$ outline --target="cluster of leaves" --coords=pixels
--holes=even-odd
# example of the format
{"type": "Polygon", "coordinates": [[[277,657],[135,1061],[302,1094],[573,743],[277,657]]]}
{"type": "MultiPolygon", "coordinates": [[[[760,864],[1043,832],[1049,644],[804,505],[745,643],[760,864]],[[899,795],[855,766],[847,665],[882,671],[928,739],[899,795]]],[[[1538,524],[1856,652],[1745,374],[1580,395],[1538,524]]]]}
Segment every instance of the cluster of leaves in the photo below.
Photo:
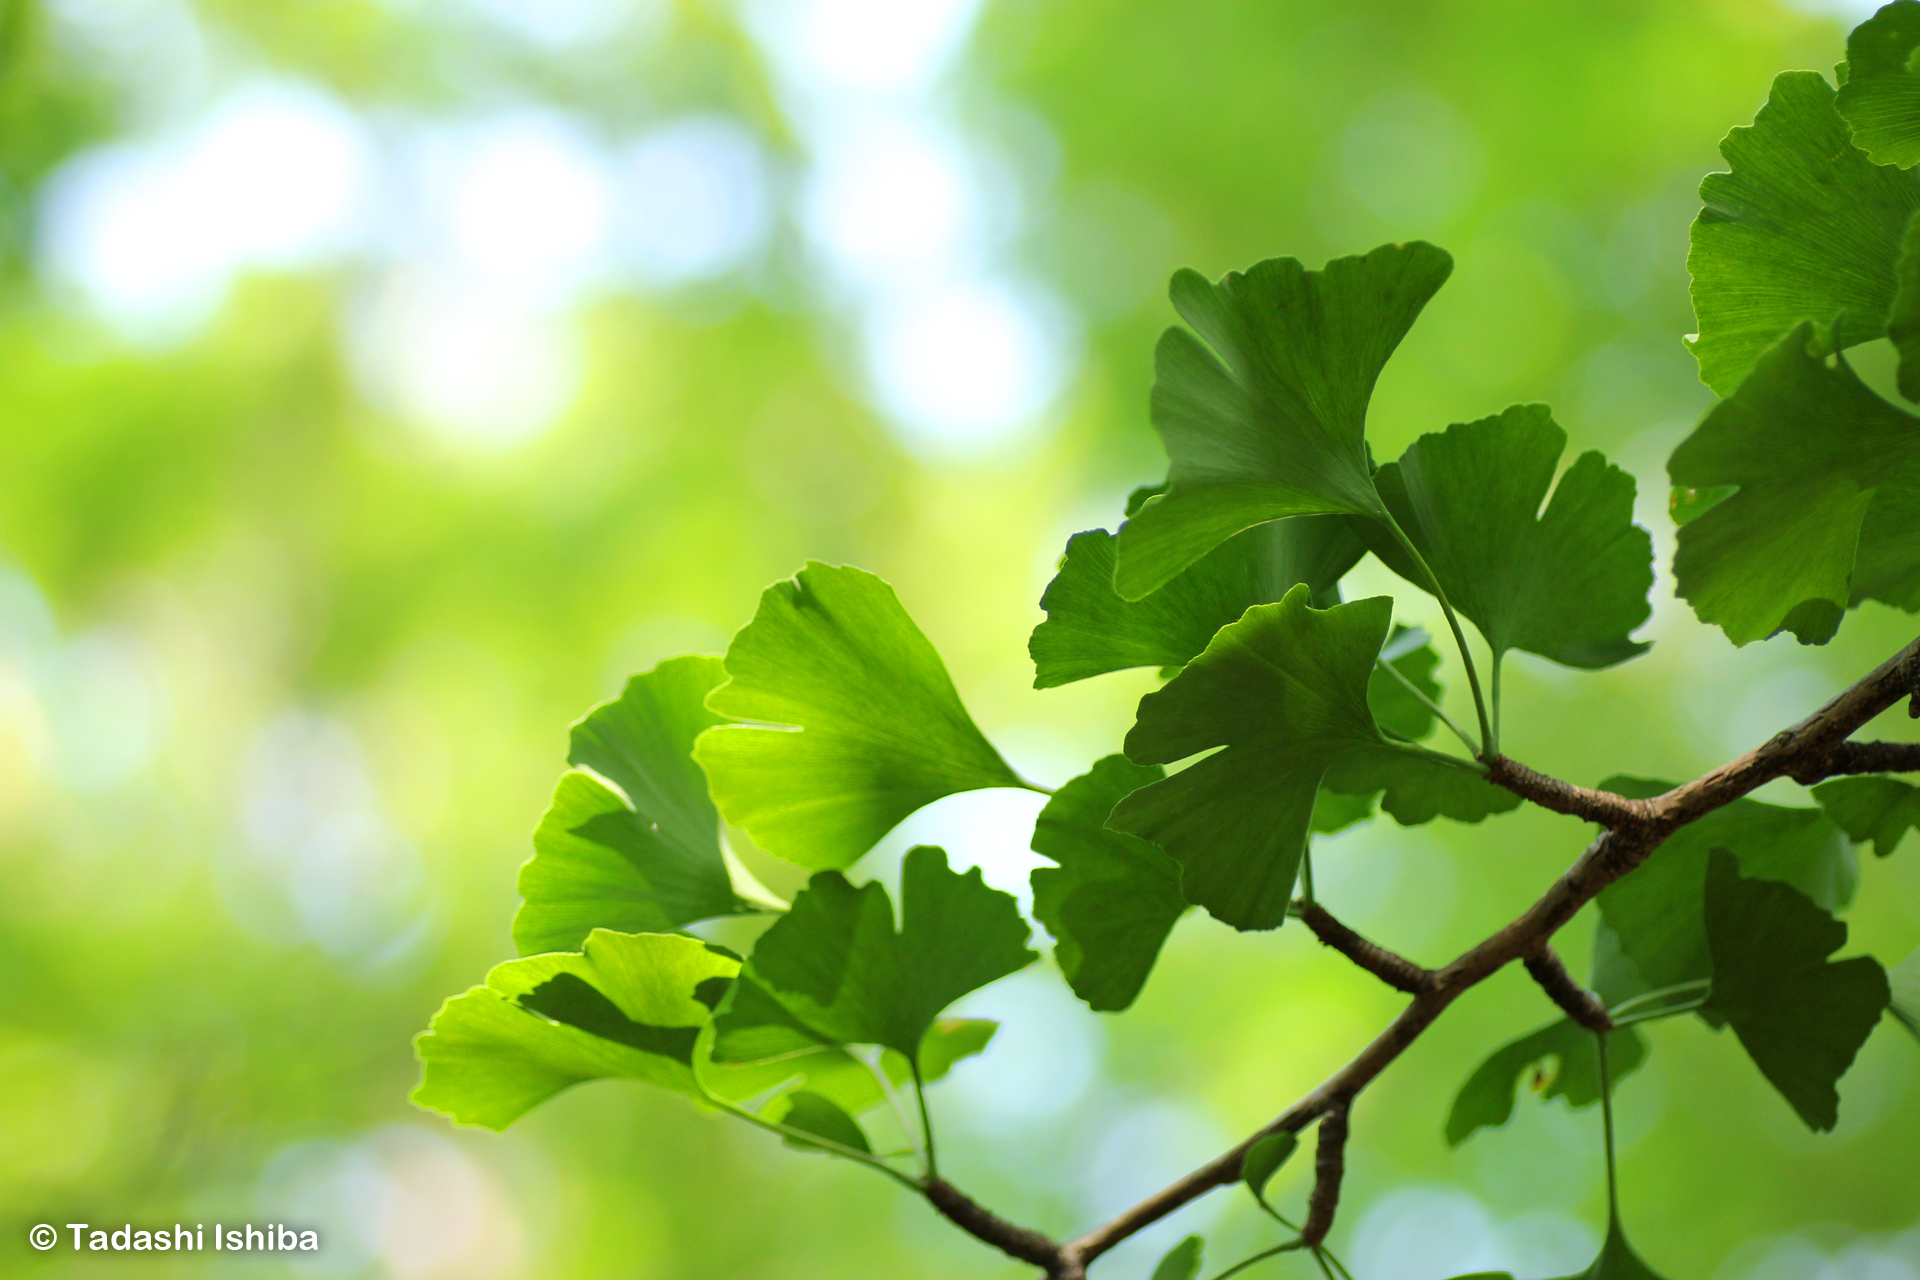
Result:
{"type": "MultiPolygon", "coordinates": [[[[1170,457],[1166,483],[1135,493],[1117,533],[1097,528],[1070,539],[1029,645],[1040,689],[1142,666],[1163,674],[1117,751],[1049,794],[1034,828],[1033,911],[1073,992],[1095,1011],[1122,1012],[1140,993],[1174,924],[1193,905],[1236,930],[1272,930],[1313,905],[1310,840],[1384,813],[1400,824],[1483,821],[1522,802],[1487,777],[1499,751],[1501,665],[1513,649],[1591,672],[1637,657],[1653,578],[1651,537],[1633,523],[1634,479],[1593,451],[1562,467],[1567,438],[1544,405],[1523,405],[1421,437],[1396,460],[1376,465],[1366,438],[1367,406],[1379,374],[1453,266],[1441,249],[1415,241],[1310,269],[1284,258],[1212,282],[1182,271],[1171,287],[1182,320],[1158,344],[1151,414],[1170,457]],[[1477,723],[1458,726],[1441,711],[1440,654],[1381,597],[1343,602],[1339,583],[1367,554],[1438,603],[1451,631],[1477,723]],[[1484,686],[1462,619],[1477,631],[1488,661],[1484,686]],[[1427,745],[1444,724],[1466,754],[1427,745]]],[[[573,1083],[610,1077],[644,1080],[924,1190],[939,1179],[926,1086],[991,1041],[993,1024],[942,1016],[956,1000],[1037,960],[1016,901],[926,846],[905,855],[898,896],[845,875],[905,818],[942,797],[985,788],[1030,788],[973,723],[938,655],[884,582],[860,570],[815,563],[769,589],[724,656],[663,663],[574,726],[569,762],[522,874],[514,959],[444,1006],[420,1041],[420,1104],[497,1130],[573,1083]],[[729,837],[814,873],[789,905],[752,880],[729,837]],[[727,915],[770,918],[745,957],[696,937],[689,927],[727,915]]],[[[1737,645],[1787,631],[1822,643],[1864,599],[1920,610],[1920,420],[1865,387],[1840,350],[1885,335],[1900,348],[1902,390],[1920,394],[1920,180],[1907,168],[1920,159],[1920,0],[1898,0],[1853,35],[1839,93],[1816,73],[1783,74],[1757,120],[1724,144],[1731,171],[1707,178],[1691,253],[1702,377],[1723,397],[1673,456],[1679,594],[1737,645]]],[[[1600,896],[1592,986],[1618,1028],[1603,1040],[1563,1019],[1500,1048],[1465,1082],[1444,1127],[1451,1144],[1510,1118],[1521,1080],[1576,1107],[1602,1103],[1649,1051],[1634,1023],[1691,1013],[1736,1035],[1761,1073],[1811,1129],[1836,1124],[1839,1080],[1885,1012],[1920,1036],[1920,952],[1890,973],[1869,956],[1838,960],[1860,844],[1888,857],[1920,822],[1920,790],[1888,776],[1824,782],[1804,807],[1739,800],[1685,827],[1600,896]]],[[[1258,1256],[1305,1248],[1330,1269],[1339,1263],[1267,1204],[1265,1186],[1297,1141],[1286,1132],[1251,1149],[1241,1175],[1260,1206],[1297,1235],[1258,1256]]],[[[1614,1217],[1591,1277],[1648,1277],[1614,1217]]],[[[1170,1252],[1155,1275],[1190,1280],[1201,1264],[1197,1238],[1170,1252]]],[[[1670,784],[1620,776],[1601,787],[1628,798],[1662,794],[1670,784]]]]}

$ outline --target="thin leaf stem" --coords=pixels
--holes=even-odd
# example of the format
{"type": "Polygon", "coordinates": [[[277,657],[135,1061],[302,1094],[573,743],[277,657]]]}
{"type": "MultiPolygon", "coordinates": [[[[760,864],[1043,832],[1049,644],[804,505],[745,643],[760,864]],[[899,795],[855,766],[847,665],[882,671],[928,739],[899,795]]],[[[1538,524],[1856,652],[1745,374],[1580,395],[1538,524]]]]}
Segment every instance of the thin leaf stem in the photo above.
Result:
{"type": "Polygon", "coordinates": [[[1613,1110],[1607,1034],[1596,1034],[1597,1053],[1602,1104],[1610,1227],[1618,1225],[1617,1175],[1613,1110]]]}
{"type": "Polygon", "coordinates": [[[1502,678],[1504,653],[1492,650],[1490,645],[1490,683],[1491,721],[1493,728],[1493,740],[1489,743],[1491,752],[1498,754],[1498,734],[1501,721],[1502,695],[1502,678]]]}
{"type": "Polygon", "coordinates": [[[888,1104],[910,1145],[911,1153],[926,1176],[933,1177],[933,1171],[920,1141],[916,1139],[913,1125],[887,1073],[885,1062],[885,1050],[881,1050],[878,1056],[867,1064],[879,1084],[888,1104]]]}
{"type": "Polygon", "coordinates": [[[1429,759],[1484,776],[1488,773],[1488,766],[1479,759],[1464,759],[1414,743],[1393,741],[1389,743],[1392,747],[1425,757],[1429,759]]]}
{"type": "Polygon", "coordinates": [[[1675,1015],[1694,1011],[1704,1007],[1710,1001],[1704,998],[1680,1004],[1654,1009],[1622,1019],[1614,1019],[1615,1030],[1675,1015]]]}
{"type": "Polygon", "coordinates": [[[1609,1010],[1609,1014],[1616,1016],[1643,1004],[1673,995],[1691,991],[1704,991],[1711,987],[1711,979],[1702,979],[1684,982],[1647,992],[1623,1001],[1609,1010]]]}
{"type": "Polygon", "coordinates": [[[699,1086],[706,1100],[726,1111],[762,1129],[864,1164],[884,1174],[916,1193],[925,1193],[922,1182],[902,1172],[871,1153],[845,1146],[830,1139],[768,1120],[746,1108],[713,1094],[701,1082],[699,1086]]]}
{"type": "Polygon", "coordinates": [[[1311,1252],[1325,1280],[1337,1280],[1329,1263],[1329,1256],[1321,1247],[1314,1247],[1311,1252]]]}
{"type": "Polygon", "coordinates": [[[1317,904],[1314,886],[1311,857],[1311,843],[1310,838],[1303,850],[1301,866],[1301,882],[1304,906],[1310,908],[1317,904]]]}
{"type": "Polygon", "coordinates": [[[911,1061],[913,1083],[920,1116],[927,1177],[931,1180],[939,1178],[936,1142],[921,1070],[917,1060],[911,1061]]]}
{"type": "Polygon", "coordinates": [[[1475,665],[1465,635],[1447,595],[1421,553],[1395,519],[1388,512],[1387,523],[1390,530],[1427,579],[1428,588],[1439,603],[1453,636],[1467,675],[1469,685],[1476,707],[1482,742],[1486,743],[1486,755],[1498,755],[1498,731],[1491,718],[1475,665]]]}
{"type": "Polygon", "coordinates": [[[1224,1280],[1245,1270],[1264,1260],[1287,1252],[1296,1251],[1306,1246],[1304,1240],[1294,1240],[1259,1252],[1218,1273],[1212,1280],[1224,1280]]]}
{"type": "Polygon", "coordinates": [[[1017,787],[1050,797],[1056,794],[1056,789],[1046,787],[1016,775],[1018,779],[1017,787]]]}
{"type": "Polygon", "coordinates": [[[1385,657],[1377,657],[1375,662],[1450,729],[1477,758],[1481,753],[1480,744],[1443,711],[1440,706],[1385,657]]]}
{"type": "Polygon", "coordinates": [[[1320,1252],[1324,1253],[1326,1257],[1340,1273],[1344,1280],[1354,1280],[1351,1274],[1330,1247],[1323,1244],[1320,1248],[1320,1252]]]}

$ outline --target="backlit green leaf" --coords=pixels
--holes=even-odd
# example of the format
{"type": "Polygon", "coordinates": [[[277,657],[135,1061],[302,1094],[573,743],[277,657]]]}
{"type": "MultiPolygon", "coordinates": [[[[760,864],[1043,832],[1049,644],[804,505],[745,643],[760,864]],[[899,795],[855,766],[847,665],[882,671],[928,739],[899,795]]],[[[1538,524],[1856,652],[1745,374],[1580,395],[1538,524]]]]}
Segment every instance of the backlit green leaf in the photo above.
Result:
{"type": "Polygon", "coordinates": [[[1888,971],[1891,997],[1889,1011],[1916,1039],[1920,1039],[1920,948],[1888,971]]]}
{"type": "Polygon", "coordinates": [[[448,1000],[415,1044],[424,1072],[412,1101],[462,1122],[501,1130],[532,1107],[576,1083],[599,1078],[632,1078],[696,1097],[701,1095],[693,1075],[693,1048],[717,1001],[739,968],[737,960],[695,938],[659,934],[631,935],[596,929],[586,940],[583,952],[532,956],[495,966],[484,985],[448,1000]]]}
{"type": "Polygon", "coordinates": [[[1134,790],[1165,777],[1160,767],[1134,765],[1118,754],[1098,761],[1090,771],[1062,786],[1039,813],[1032,839],[1033,850],[1059,865],[1031,872],[1035,915],[1056,940],[1055,957],[1070,986],[1093,1010],[1116,1011],[1127,1008],[1140,992],[1169,932],[1188,904],[1181,894],[1179,867],[1154,844],[1105,826],[1116,804],[1134,790]]]}
{"type": "MultiPolygon", "coordinates": [[[[1493,417],[1424,436],[1374,477],[1381,496],[1459,612],[1473,620],[1497,656],[1517,647],[1576,668],[1605,668],[1648,649],[1628,636],[1651,615],[1647,595],[1653,581],[1651,537],[1632,523],[1635,481],[1596,452],[1584,453],[1553,483],[1567,439],[1545,405],[1519,405],[1493,417]]],[[[1426,589],[1427,576],[1382,525],[1361,524],[1373,552],[1409,582],[1426,589]]]]}
{"type": "Polygon", "coordinates": [[[1257,1200],[1265,1204],[1265,1190],[1274,1175],[1287,1161],[1298,1148],[1299,1140],[1296,1133],[1284,1131],[1265,1136],[1249,1149],[1242,1162],[1241,1179],[1257,1200]]]}
{"type": "Polygon", "coordinates": [[[1842,348],[1882,336],[1894,291],[1894,268],[1904,227],[1920,202],[1920,186],[1910,174],[1876,165],[1855,147],[1834,103],[1834,91],[1816,71],[1781,73],[1752,127],[1734,128],[1720,146],[1732,172],[1710,174],[1699,188],[1704,207],[1693,225],[1688,265],[1699,332],[1692,344],[1704,381],[1719,395],[1730,396],[1765,352],[1803,321],[1836,324],[1836,344],[1842,348]]]}
{"type": "Polygon", "coordinates": [[[1846,943],[1847,928],[1793,887],[1772,881],[1742,878],[1738,861],[1724,850],[1713,850],[1708,867],[1704,914],[1713,967],[1712,1006],[1730,1024],[1754,1063],[1812,1130],[1831,1130],[1837,1120],[1837,1083],[1890,1003],[1887,973],[1869,956],[1828,963],[1827,957],[1846,943]]]}
{"type": "Polygon", "coordinates": [[[524,902],[514,920],[514,941],[522,954],[575,949],[596,927],[626,932],[666,931],[702,919],[758,910],[735,893],[719,844],[719,818],[708,796],[706,778],[690,754],[697,734],[720,720],[703,706],[705,697],[725,677],[719,658],[687,657],[672,660],[630,680],[621,698],[596,708],[573,727],[568,762],[592,771],[566,773],[534,836],[535,856],[520,870],[520,889],[524,902]]]}
{"type": "Polygon", "coordinates": [[[1380,515],[1364,438],[1366,412],[1375,382],[1389,357],[1453,267],[1451,257],[1431,244],[1412,242],[1332,261],[1321,271],[1308,271],[1295,259],[1271,259],[1213,285],[1191,270],[1175,275],[1170,293],[1176,308],[1192,329],[1169,329],[1158,344],[1151,416],[1171,459],[1167,493],[1145,505],[1120,531],[1115,587],[1126,600],[1145,598],[1234,534],[1267,521],[1312,514],[1380,515]]]}
{"type": "Polygon", "coordinates": [[[1837,97],[1838,110],[1851,128],[1852,140],[1877,164],[1909,168],[1920,160],[1920,81],[1908,64],[1920,42],[1920,4],[1912,0],[1896,0],[1854,29],[1847,42],[1847,75],[1837,97]]]}
{"type": "Polygon", "coordinates": [[[1000,1024],[988,1019],[972,1018],[942,1018],[936,1020],[923,1037],[918,1054],[918,1060],[923,1080],[930,1083],[946,1076],[955,1064],[988,1048],[1000,1024]]]}
{"type": "Polygon", "coordinates": [[[719,811],[769,853],[815,870],[849,867],[905,817],[933,801],[958,792],[1023,784],[971,721],[940,658],[881,579],[858,569],[812,562],[794,578],[768,587],[753,621],[735,636],[725,660],[728,680],[708,697],[708,706],[720,715],[753,724],[721,724],[701,734],[693,754],[706,771],[719,811]]]}
{"type": "Polygon", "coordinates": [[[1157,1264],[1150,1280],[1196,1280],[1202,1264],[1204,1242],[1199,1235],[1189,1235],[1165,1254],[1157,1264]]]}
{"type": "Polygon", "coordinates": [[[1296,583],[1306,582],[1318,603],[1334,603],[1333,587],[1366,550],[1344,520],[1336,517],[1304,517],[1265,524],[1234,535],[1143,600],[1126,601],[1113,589],[1116,538],[1102,529],[1077,534],[1070,540],[1058,571],[1040,601],[1049,616],[1033,632],[1028,646],[1035,666],[1035,688],[1046,688],[1133,666],[1179,667],[1201,652],[1220,627],[1238,619],[1250,605],[1278,600],[1296,583]]]}
{"type": "Polygon", "coordinates": [[[1895,779],[1874,776],[1832,779],[1812,788],[1812,793],[1832,820],[1856,843],[1872,842],[1876,856],[1887,857],[1898,847],[1909,830],[1920,829],[1920,788],[1895,779]]]}
{"type": "Polygon", "coordinates": [[[1139,764],[1170,764],[1221,746],[1223,750],[1126,796],[1114,811],[1108,825],[1155,842],[1181,865],[1184,897],[1237,929],[1270,929],[1284,922],[1323,775],[1332,789],[1358,795],[1385,788],[1384,807],[1396,814],[1483,813],[1488,805],[1510,807],[1471,765],[1388,740],[1377,727],[1367,701],[1368,685],[1390,622],[1391,600],[1376,598],[1323,610],[1312,609],[1303,585],[1276,604],[1257,606],[1217,635],[1208,649],[1162,689],[1144,696],[1125,745],[1128,758],[1139,764]]]}
{"type": "MultiPolygon", "coordinates": [[[[858,1122],[830,1098],[804,1089],[781,1095],[764,1113],[770,1120],[850,1149],[871,1153],[871,1145],[858,1122]]],[[[786,1145],[799,1149],[827,1151],[825,1147],[793,1137],[785,1137],[786,1145]]]]}
{"type": "MultiPolygon", "coordinates": [[[[1804,643],[1825,643],[1853,598],[1851,581],[1864,520],[1877,489],[1910,465],[1920,465],[1920,419],[1892,406],[1864,385],[1843,360],[1828,361],[1815,343],[1812,325],[1802,324],[1765,354],[1732,397],[1717,404],[1668,461],[1673,484],[1692,487],[1739,485],[1739,491],[1680,528],[1674,566],[1676,589],[1702,620],[1720,626],[1735,644],[1746,644],[1788,628],[1804,643]]],[[[1889,530],[1890,540],[1876,553],[1897,563],[1903,554],[1920,563],[1920,530],[1889,530]]]]}
{"type": "MultiPolygon", "coordinates": [[[[1646,993],[1713,976],[1704,922],[1704,895],[1709,852],[1717,848],[1731,851],[1744,875],[1789,884],[1825,909],[1837,910],[1852,899],[1858,876],[1855,855],[1843,832],[1818,808],[1779,806],[1742,798],[1671,834],[1638,869],[1609,886],[1598,897],[1601,939],[1595,945],[1594,989],[1609,1006],[1646,993]]],[[[1647,798],[1670,790],[1670,783],[1615,776],[1602,782],[1602,788],[1633,798],[1647,798]]]]}
{"type": "MultiPolygon", "coordinates": [[[[1520,1080],[1531,1072],[1531,1086],[1543,1099],[1564,1098],[1571,1108],[1591,1107],[1601,1096],[1597,1039],[1592,1032],[1565,1018],[1498,1049],[1475,1070],[1455,1097],[1444,1132],[1449,1146],[1458,1146],[1480,1128],[1504,1126],[1511,1117],[1520,1080]]],[[[1629,1028],[1609,1033],[1609,1071],[1614,1085],[1639,1069],[1646,1057],[1646,1045],[1637,1031],[1629,1028]]]]}
{"type": "Polygon", "coordinates": [[[874,882],[856,888],[837,872],[817,873],[786,914],[759,938],[741,980],[717,1018],[716,1061],[757,1061],[791,1051],[797,1043],[878,1044],[912,1057],[942,1010],[960,997],[1021,968],[1038,957],[1025,946],[1030,931],[1011,896],[986,886],[977,868],[963,874],[951,871],[942,850],[923,846],[909,852],[902,867],[902,920],[896,932],[892,904],[884,887],[874,882]]]}

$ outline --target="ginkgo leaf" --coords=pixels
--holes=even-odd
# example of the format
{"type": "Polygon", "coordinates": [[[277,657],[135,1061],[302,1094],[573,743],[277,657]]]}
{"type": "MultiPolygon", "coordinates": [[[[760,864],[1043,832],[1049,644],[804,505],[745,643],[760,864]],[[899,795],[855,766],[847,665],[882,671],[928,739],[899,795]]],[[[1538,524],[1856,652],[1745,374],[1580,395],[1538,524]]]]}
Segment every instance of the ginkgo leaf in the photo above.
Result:
{"type": "Polygon", "coordinates": [[[1920,4],[1912,0],[1894,0],[1852,31],[1847,42],[1846,79],[1837,96],[1837,110],[1851,128],[1852,141],[1877,164],[1909,168],[1920,161],[1920,81],[1908,64],[1920,42],[1920,4]]]}
{"type": "Polygon", "coordinates": [[[1169,932],[1188,905],[1181,894],[1179,866],[1152,843],[1104,826],[1116,803],[1135,790],[1165,777],[1162,768],[1133,764],[1117,754],[1098,761],[1089,772],[1062,785],[1038,815],[1032,838],[1032,850],[1059,865],[1031,872],[1035,916],[1055,938],[1057,963],[1073,991],[1095,1011],[1123,1011],[1138,996],[1169,932]]]}
{"type": "Polygon", "coordinates": [[[1808,321],[1834,325],[1838,348],[1884,336],[1902,234],[1911,214],[1920,206],[1920,183],[1909,173],[1876,165],[1853,144],[1827,81],[1815,71],[1790,71],[1779,75],[1752,126],[1732,129],[1720,148],[1732,171],[1710,174],[1699,188],[1704,207],[1693,225],[1688,261],[1699,333],[1691,343],[1703,380],[1720,396],[1732,395],[1758,359],[1795,326],[1808,321]]]}
{"type": "Polygon", "coordinates": [[[1812,787],[1812,794],[1833,821],[1856,843],[1872,842],[1876,856],[1886,857],[1896,850],[1909,830],[1920,829],[1920,788],[1893,778],[1867,776],[1834,779],[1812,787]]]}
{"type": "Polygon", "coordinates": [[[1196,1280],[1202,1266],[1204,1242],[1199,1235],[1189,1235],[1170,1249],[1157,1264],[1149,1280],[1196,1280]]]}
{"type": "Polygon", "coordinates": [[[1298,586],[1278,603],[1251,608],[1241,620],[1221,630],[1207,649],[1162,689],[1144,696],[1124,748],[1136,764],[1171,764],[1220,746],[1224,749],[1161,781],[1137,789],[1117,804],[1108,825],[1155,843],[1181,865],[1183,896],[1237,929],[1275,928],[1285,917],[1323,776],[1332,789],[1358,794],[1384,789],[1383,806],[1393,813],[1443,812],[1481,817],[1499,794],[1471,764],[1388,739],[1377,726],[1366,699],[1369,682],[1390,622],[1392,602],[1384,596],[1318,611],[1309,607],[1307,588],[1298,586]]]}
{"type": "MultiPolygon", "coordinates": [[[[1704,896],[1709,853],[1716,848],[1731,851],[1744,875],[1789,884],[1828,911],[1850,903],[1859,877],[1854,853],[1844,834],[1820,808],[1775,806],[1743,797],[1673,832],[1636,871],[1614,882],[1598,896],[1601,939],[1595,949],[1594,989],[1610,1006],[1649,992],[1707,980],[1713,973],[1704,922],[1704,896]]],[[[1602,788],[1632,798],[1648,798],[1672,789],[1666,782],[1614,776],[1603,781],[1602,788]]]]}
{"type": "Polygon", "coordinates": [[[698,1098],[703,1094],[694,1076],[694,1048],[712,1010],[739,968],[738,960],[696,938],[657,934],[630,935],[597,929],[586,939],[583,952],[532,956],[495,966],[484,984],[447,1001],[415,1044],[424,1072],[412,1100],[462,1123],[502,1129],[525,1112],[573,1084],[600,1078],[632,1078],[698,1098]]]}
{"type": "Polygon", "coordinates": [[[1367,408],[1375,382],[1392,353],[1453,267],[1449,254],[1422,241],[1330,261],[1322,271],[1308,271],[1295,259],[1271,259],[1213,285],[1191,270],[1175,275],[1170,292],[1176,309],[1193,329],[1169,328],[1157,346],[1152,418],[1171,460],[1167,493],[1145,504],[1121,529],[1114,587],[1128,601],[1145,598],[1239,531],[1276,519],[1317,514],[1382,515],[1364,439],[1367,408]]]}
{"type": "Polygon", "coordinates": [[[1306,582],[1317,603],[1336,603],[1335,584],[1366,551],[1346,521],[1337,517],[1304,517],[1265,524],[1234,535],[1143,600],[1126,601],[1113,588],[1117,538],[1101,529],[1072,536],[1058,570],[1039,602],[1048,615],[1033,631],[1028,647],[1036,669],[1034,687],[1043,689],[1130,667],[1179,667],[1202,651],[1220,627],[1238,619],[1250,605],[1276,601],[1297,583],[1306,582]]]}
{"type": "Polygon", "coordinates": [[[721,851],[718,816],[708,796],[706,777],[691,756],[695,737],[720,719],[705,709],[704,698],[725,678],[719,658],[684,656],[631,679],[621,697],[596,708],[573,727],[568,762],[583,768],[564,775],[534,837],[535,855],[521,870],[519,885],[524,902],[514,920],[514,942],[523,955],[576,948],[598,927],[632,933],[670,930],[697,920],[760,910],[735,892],[721,851]]]}
{"type": "Polygon", "coordinates": [[[1773,881],[1743,878],[1738,861],[1724,850],[1714,850],[1708,864],[1704,917],[1713,966],[1711,1004],[1733,1029],[1751,1059],[1811,1130],[1830,1131],[1837,1121],[1838,1082],[1890,1003],[1888,975],[1871,956],[1832,962],[1826,959],[1846,943],[1848,928],[1794,888],[1773,881]]]}
{"type": "Polygon", "coordinates": [[[742,977],[716,1019],[715,1060],[722,1062],[758,1061],[790,1051],[799,1036],[830,1044],[877,1044],[914,1058],[941,1011],[960,997],[1021,968],[1038,957],[1025,946],[1030,932],[1012,896],[986,886],[977,867],[964,874],[950,871],[944,851],[923,845],[908,852],[901,873],[901,924],[896,932],[892,902],[883,886],[871,882],[857,888],[835,871],[816,874],[782,917],[758,939],[742,977]]]}
{"type": "Polygon", "coordinates": [[[1248,1150],[1242,1161],[1241,1179],[1256,1199],[1265,1205],[1265,1190],[1275,1173],[1282,1167],[1298,1148],[1299,1142],[1297,1134],[1285,1130],[1265,1136],[1248,1150]]]}
{"type": "Polygon", "coordinates": [[[1920,948],[1888,971],[1890,990],[1889,1013],[1918,1040],[1920,1040],[1920,948]]]}
{"type": "MultiPolygon", "coordinates": [[[[1448,1146],[1458,1146],[1480,1128],[1503,1126],[1511,1119],[1520,1080],[1532,1072],[1531,1087],[1545,1100],[1563,1097],[1571,1108],[1585,1108],[1600,1101],[1601,1091],[1596,1034],[1565,1018],[1495,1050],[1468,1078],[1454,1100],[1444,1129],[1448,1146]]],[[[1610,1033],[1608,1047],[1610,1077],[1615,1085],[1640,1068],[1646,1057],[1646,1045],[1638,1032],[1628,1028],[1610,1033]]]]}
{"type": "MultiPolygon", "coordinates": [[[[767,1119],[848,1149],[870,1153],[872,1149],[865,1133],[854,1117],[828,1097],[806,1090],[797,1090],[780,1096],[763,1111],[767,1119]]],[[[832,1152],[830,1148],[795,1137],[784,1137],[786,1145],[799,1149],[832,1152]]]]}
{"type": "Polygon", "coordinates": [[[1872,599],[1912,613],[1920,612],[1920,461],[1914,461],[1888,474],[1874,491],[1863,520],[1855,556],[1850,605],[1872,599]]]}
{"type": "MultiPolygon", "coordinates": [[[[1497,658],[1516,647],[1576,668],[1599,669],[1636,656],[1650,647],[1628,638],[1650,615],[1648,596],[1653,580],[1651,536],[1633,523],[1634,480],[1595,451],[1583,454],[1553,483],[1567,438],[1545,405],[1519,405],[1493,417],[1423,436],[1374,477],[1380,495],[1455,607],[1477,625],[1497,658]]],[[[1373,553],[1410,582],[1428,590],[1428,576],[1382,525],[1358,521],[1373,553]]]]}
{"type": "Polygon", "coordinates": [[[1608,1234],[1596,1259],[1585,1271],[1562,1280],[1662,1280],[1637,1254],[1628,1242],[1617,1215],[1611,1215],[1608,1234]]]}
{"type": "MultiPolygon", "coordinates": [[[[1825,643],[1852,599],[1851,580],[1865,516],[1878,488],[1907,465],[1920,464],[1920,419],[1893,406],[1865,386],[1843,359],[1829,361],[1810,324],[1801,324],[1764,355],[1732,397],[1717,404],[1669,459],[1668,472],[1675,486],[1739,485],[1739,491],[1679,528],[1674,567],[1677,594],[1688,600],[1701,620],[1720,626],[1736,645],[1789,629],[1804,643],[1825,643]]],[[[1906,530],[1905,542],[1920,556],[1920,538],[1906,530]]]]}
{"type": "Polygon", "coordinates": [[[708,696],[707,706],[719,715],[753,724],[720,724],[702,733],[693,750],[721,813],[767,852],[814,870],[849,867],[904,818],[935,800],[963,791],[1025,785],[972,723],[939,656],[881,579],[855,568],[810,562],[796,577],[768,587],[753,620],[735,636],[725,659],[728,680],[708,696]]]}

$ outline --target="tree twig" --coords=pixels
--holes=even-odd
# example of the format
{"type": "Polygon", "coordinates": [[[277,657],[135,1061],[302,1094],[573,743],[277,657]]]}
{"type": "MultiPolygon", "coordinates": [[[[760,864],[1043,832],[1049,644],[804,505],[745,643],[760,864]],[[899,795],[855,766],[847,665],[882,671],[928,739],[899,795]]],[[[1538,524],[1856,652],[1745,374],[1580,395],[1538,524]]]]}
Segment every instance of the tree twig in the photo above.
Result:
{"type": "Polygon", "coordinates": [[[1434,980],[1433,972],[1373,942],[1340,921],[1319,904],[1310,902],[1301,910],[1300,917],[1321,943],[1343,954],[1356,965],[1377,977],[1388,985],[1409,994],[1417,994],[1432,987],[1434,980]]]}
{"type": "Polygon", "coordinates": [[[1349,1131],[1347,1100],[1341,1099],[1330,1105],[1319,1122],[1314,1186],[1309,1199],[1308,1212],[1302,1231],[1302,1238],[1310,1248],[1318,1248],[1332,1227],[1339,1200],[1344,1171],[1344,1154],[1349,1131]]]}
{"type": "Polygon", "coordinates": [[[1539,949],[1523,958],[1524,966],[1540,987],[1577,1024],[1597,1034],[1605,1034],[1613,1029],[1613,1023],[1607,1009],[1601,1001],[1574,980],[1551,945],[1543,943],[1539,949]]]}

